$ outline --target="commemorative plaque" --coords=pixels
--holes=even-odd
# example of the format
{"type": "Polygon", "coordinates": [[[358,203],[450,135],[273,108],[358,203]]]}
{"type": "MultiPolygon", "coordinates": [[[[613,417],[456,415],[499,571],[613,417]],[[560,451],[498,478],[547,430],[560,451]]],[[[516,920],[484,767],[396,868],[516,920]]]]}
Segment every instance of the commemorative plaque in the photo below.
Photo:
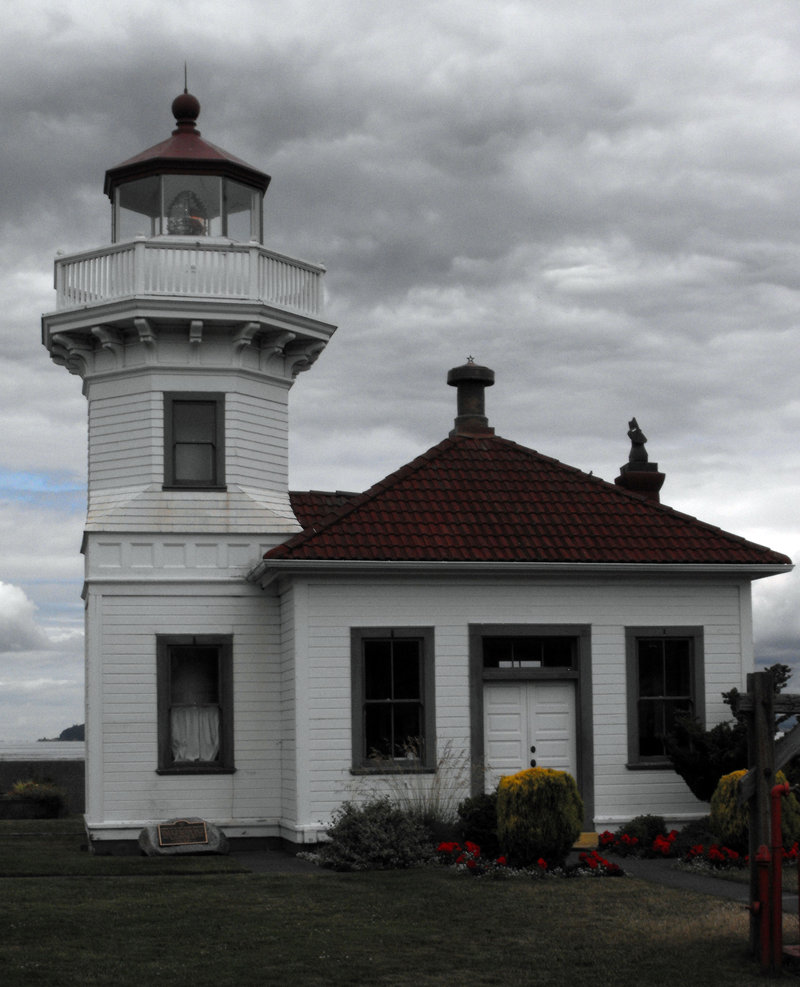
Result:
{"type": "Polygon", "coordinates": [[[195,845],[207,845],[209,841],[206,823],[201,820],[179,820],[157,825],[159,847],[169,847],[195,845]]]}

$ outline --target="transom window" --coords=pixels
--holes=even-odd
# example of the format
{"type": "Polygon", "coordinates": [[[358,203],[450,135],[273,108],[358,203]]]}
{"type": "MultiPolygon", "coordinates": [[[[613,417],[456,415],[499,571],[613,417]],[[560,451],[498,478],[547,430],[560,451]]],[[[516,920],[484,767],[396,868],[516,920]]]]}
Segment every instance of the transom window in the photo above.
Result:
{"type": "Polygon", "coordinates": [[[483,667],[500,669],[523,668],[571,668],[575,666],[575,655],[576,641],[574,637],[560,636],[526,636],[492,636],[483,638],[483,667]]]}

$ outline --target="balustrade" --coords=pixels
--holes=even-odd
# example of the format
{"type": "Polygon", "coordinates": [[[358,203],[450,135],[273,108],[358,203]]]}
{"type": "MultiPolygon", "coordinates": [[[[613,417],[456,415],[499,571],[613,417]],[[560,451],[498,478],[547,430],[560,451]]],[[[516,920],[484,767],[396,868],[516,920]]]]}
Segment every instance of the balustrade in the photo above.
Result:
{"type": "Polygon", "coordinates": [[[57,258],[55,265],[58,310],[83,307],[135,295],[178,296],[260,300],[268,304],[314,316],[322,315],[324,268],[278,254],[256,244],[182,242],[175,239],[142,239],[97,250],[57,258]]]}

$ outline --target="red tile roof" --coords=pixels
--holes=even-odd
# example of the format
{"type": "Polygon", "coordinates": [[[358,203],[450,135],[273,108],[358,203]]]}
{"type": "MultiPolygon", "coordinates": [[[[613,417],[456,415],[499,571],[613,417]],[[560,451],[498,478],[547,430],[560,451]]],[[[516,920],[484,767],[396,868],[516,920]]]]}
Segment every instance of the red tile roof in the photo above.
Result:
{"type": "Polygon", "coordinates": [[[352,492],[337,491],[333,492],[311,490],[313,491],[290,491],[290,500],[292,508],[298,521],[304,529],[319,524],[330,514],[360,495],[352,492]]]}
{"type": "Polygon", "coordinates": [[[292,503],[305,530],[267,553],[265,559],[320,561],[330,560],[664,564],[789,565],[788,558],[497,436],[455,436],[446,439],[362,494],[292,493],[292,503]]]}

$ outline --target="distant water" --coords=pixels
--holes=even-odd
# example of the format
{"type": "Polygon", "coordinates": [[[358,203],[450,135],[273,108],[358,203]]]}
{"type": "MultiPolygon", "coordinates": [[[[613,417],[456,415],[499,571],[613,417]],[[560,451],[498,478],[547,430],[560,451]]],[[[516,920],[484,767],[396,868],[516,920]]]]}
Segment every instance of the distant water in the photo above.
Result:
{"type": "Polygon", "coordinates": [[[85,742],[81,741],[14,742],[0,740],[0,760],[82,760],[85,756],[85,742]]]}

